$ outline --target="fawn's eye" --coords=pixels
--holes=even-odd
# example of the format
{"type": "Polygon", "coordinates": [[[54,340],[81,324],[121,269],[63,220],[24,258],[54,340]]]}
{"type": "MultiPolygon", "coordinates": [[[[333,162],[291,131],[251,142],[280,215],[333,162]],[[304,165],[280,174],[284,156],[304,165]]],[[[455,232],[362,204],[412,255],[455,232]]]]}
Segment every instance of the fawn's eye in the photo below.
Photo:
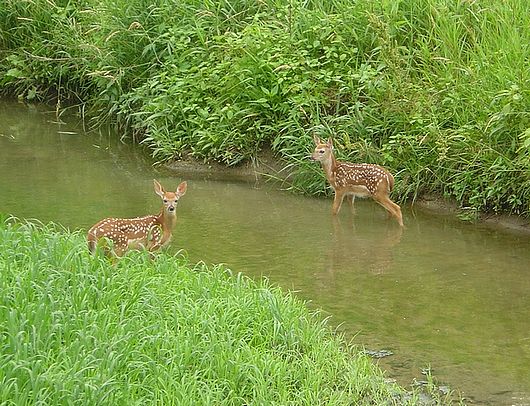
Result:
{"type": "Polygon", "coordinates": [[[324,150],[322,149],[318,151],[320,152],[318,153],[323,154],[324,152],[324,150]]]}
{"type": "Polygon", "coordinates": [[[166,203],[169,201],[166,199],[164,199],[163,202],[166,203]]]}

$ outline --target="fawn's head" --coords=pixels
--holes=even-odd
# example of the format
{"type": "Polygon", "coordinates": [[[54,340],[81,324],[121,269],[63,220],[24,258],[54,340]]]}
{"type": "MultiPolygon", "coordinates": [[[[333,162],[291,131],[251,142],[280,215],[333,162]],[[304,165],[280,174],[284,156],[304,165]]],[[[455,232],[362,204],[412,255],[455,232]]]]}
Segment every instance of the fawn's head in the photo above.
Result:
{"type": "Polygon", "coordinates": [[[333,152],[333,143],[330,137],[326,142],[322,141],[316,134],[313,138],[315,144],[315,148],[313,152],[310,157],[313,161],[324,161],[328,160],[331,156],[333,152]]]}
{"type": "Polygon", "coordinates": [[[180,183],[177,188],[176,192],[167,192],[161,185],[157,180],[154,180],[154,189],[156,194],[160,196],[163,202],[163,213],[174,217],[176,214],[175,210],[179,199],[186,193],[187,185],[186,181],[180,183]]]}

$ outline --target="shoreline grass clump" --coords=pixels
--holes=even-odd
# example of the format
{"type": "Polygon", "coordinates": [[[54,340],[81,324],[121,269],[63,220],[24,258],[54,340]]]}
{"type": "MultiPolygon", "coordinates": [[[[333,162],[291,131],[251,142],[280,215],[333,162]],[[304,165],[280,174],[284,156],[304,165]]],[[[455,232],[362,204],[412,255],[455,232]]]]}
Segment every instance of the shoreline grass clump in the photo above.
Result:
{"type": "Polygon", "coordinates": [[[143,0],[64,2],[56,0],[0,0],[0,93],[31,101],[55,102],[58,114],[72,105],[93,127],[111,120],[122,135],[145,143],[160,162],[187,157],[235,165],[255,157],[268,146],[293,169],[292,188],[307,193],[322,193],[324,182],[321,174],[305,162],[314,131],[323,138],[331,135],[348,160],[381,164],[396,174],[396,192],[404,201],[431,191],[455,199],[463,208],[530,215],[530,15],[526,0],[495,0],[461,1],[446,0],[356,1],[236,1],[162,0],[147,3],[143,0]]]}
{"type": "Polygon", "coordinates": [[[389,382],[369,358],[334,334],[318,315],[310,312],[300,300],[269,285],[264,281],[254,282],[240,275],[234,275],[221,266],[192,265],[182,256],[162,253],[153,260],[145,253],[131,252],[114,265],[102,256],[89,256],[82,233],[63,230],[53,225],[43,226],[3,218],[0,225],[0,404],[64,404],[77,403],[98,405],[163,404],[212,404],[235,405],[247,404],[308,405],[416,404],[417,397],[389,382]]]}

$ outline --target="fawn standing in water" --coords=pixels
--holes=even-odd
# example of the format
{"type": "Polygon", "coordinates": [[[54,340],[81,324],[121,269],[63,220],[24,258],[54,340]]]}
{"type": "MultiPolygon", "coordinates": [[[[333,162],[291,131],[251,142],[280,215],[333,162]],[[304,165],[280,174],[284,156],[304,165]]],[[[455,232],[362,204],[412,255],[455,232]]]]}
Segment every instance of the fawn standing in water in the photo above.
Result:
{"type": "MultiPolygon", "coordinates": [[[[157,215],[150,215],[130,219],[112,218],[106,218],[95,224],[88,232],[88,246],[91,253],[94,253],[100,239],[105,238],[112,241],[112,253],[116,256],[122,256],[128,249],[147,249],[150,253],[168,244],[171,238],[173,229],[176,223],[176,206],[178,201],[186,192],[187,186],[187,182],[180,183],[175,192],[167,192],[158,181],[154,180],[154,189],[156,194],[159,195],[163,202],[162,211],[157,215]]],[[[106,246],[107,254],[111,254],[106,246]]]]}
{"type": "Polygon", "coordinates": [[[335,216],[339,211],[345,196],[352,208],[355,197],[370,197],[386,209],[390,214],[396,218],[400,226],[403,226],[401,208],[388,197],[394,185],[394,179],[391,173],[384,168],[378,165],[365,163],[359,164],[337,161],[334,156],[333,149],[333,143],[331,138],[324,142],[316,136],[314,136],[315,148],[311,156],[312,160],[320,162],[325,173],[327,180],[334,190],[335,194],[332,211],[335,216]]]}

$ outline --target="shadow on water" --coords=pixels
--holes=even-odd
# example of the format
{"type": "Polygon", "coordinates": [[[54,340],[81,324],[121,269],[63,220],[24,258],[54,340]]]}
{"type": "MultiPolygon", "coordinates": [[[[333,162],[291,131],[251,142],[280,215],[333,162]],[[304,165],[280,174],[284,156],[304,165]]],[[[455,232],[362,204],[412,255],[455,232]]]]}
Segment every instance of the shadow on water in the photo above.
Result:
{"type": "MultiPolygon", "coordinates": [[[[356,201],[356,215],[351,215],[345,206],[337,218],[330,216],[331,201],[294,195],[263,185],[232,180],[213,180],[199,174],[188,178],[188,192],[179,204],[177,226],[171,250],[183,249],[192,260],[226,264],[235,271],[257,278],[262,276],[310,301],[309,305],[333,316],[331,321],[340,331],[371,350],[389,350],[395,355],[376,361],[402,384],[409,385],[414,378],[423,380],[420,371],[430,365],[436,378],[458,390],[473,404],[508,405],[530,405],[530,238],[477,227],[450,218],[402,209],[407,229],[403,230],[372,201],[356,201]]],[[[101,218],[110,216],[129,217],[158,212],[160,203],[152,188],[152,179],[156,177],[168,188],[175,187],[182,179],[179,175],[155,170],[144,153],[103,134],[83,132],[76,122],[61,124],[41,109],[0,102],[0,211],[27,218],[58,222],[73,229],[87,229],[101,218]]]]}

